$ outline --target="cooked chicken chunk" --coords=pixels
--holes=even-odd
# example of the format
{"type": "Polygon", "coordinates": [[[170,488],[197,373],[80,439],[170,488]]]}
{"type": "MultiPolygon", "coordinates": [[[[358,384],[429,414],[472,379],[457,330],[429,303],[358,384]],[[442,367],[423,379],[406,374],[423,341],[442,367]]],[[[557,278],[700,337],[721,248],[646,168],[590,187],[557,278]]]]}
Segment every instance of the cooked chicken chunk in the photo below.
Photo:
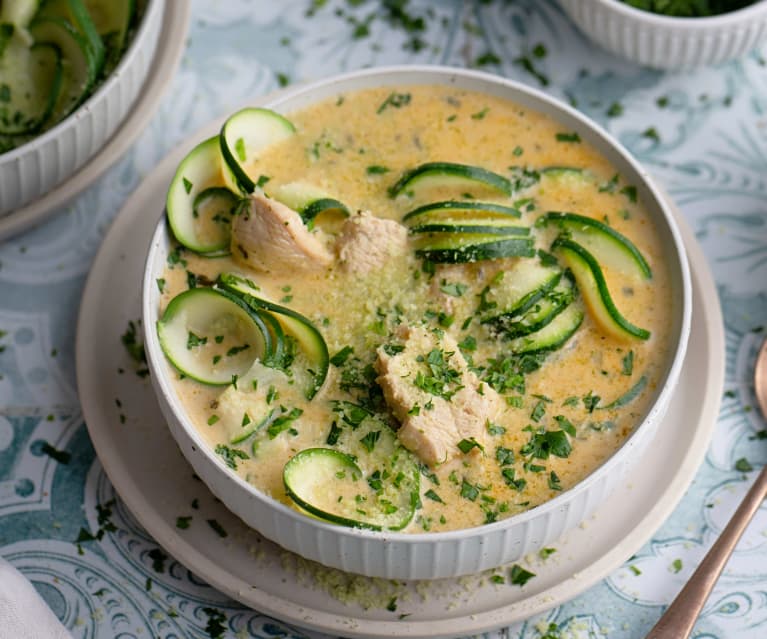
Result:
{"type": "Polygon", "coordinates": [[[422,327],[402,327],[398,335],[400,341],[395,349],[383,346],[378,349],[375,366],[386,403],[401,425],[397,435],[404,446],[430,465],[442,463],[461,453],[458,444],[461,440],[474,438],[480,445],[486,437],[486,421],[494,419],[501,409],[500,396],[470,371],[454,339],[448,335],[439,336],[432,331],[422,327]]]}
{"type": "Polygon", "coordinates": [[[378,218],[367,212],[361,212],[346,220],[336,244],[336,249],[341,266],[352,273],[361,274],[366,274],[381,268],[388,259],[405,254],[407,247],[407,229],[396,221],[378,218]]]}
{"type": "Polygon", "coordinates": [[[267,272],[281,270],[308,270],[329,265],[333,260],[332,254],[319,239],[308,231],[299,214],[285,205],[262,194],[255,194],[250,197],[250,205],[248,210],[234,217],[232,229],[232,254],[236,258],[254,269],[267,272]]]}

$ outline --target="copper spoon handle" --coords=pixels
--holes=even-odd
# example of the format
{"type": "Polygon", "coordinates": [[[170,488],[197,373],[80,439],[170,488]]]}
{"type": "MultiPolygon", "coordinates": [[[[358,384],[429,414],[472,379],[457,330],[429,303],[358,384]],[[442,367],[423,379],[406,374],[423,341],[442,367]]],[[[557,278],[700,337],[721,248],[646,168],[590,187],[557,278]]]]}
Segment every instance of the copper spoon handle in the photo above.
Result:
{"type": "Polygon", "coordinates": [[[767,466],[765,466],[724,530],[687,583],[645,639],[684,639],[688,637],[712,589],[742,534],[767,495],[767,466]]]}
{"type": "MultiPolygon", "coordinates": [[[[707,554],[695,572],[645,639],[687,639],[712,589],[744,531],[767,495],[767,466],[765,466],[724,530],[707,554]]],[[[756,397],[763,414],[767,417],[767,340],[765,340],[757,357],[754,377],[756,397]]]]}

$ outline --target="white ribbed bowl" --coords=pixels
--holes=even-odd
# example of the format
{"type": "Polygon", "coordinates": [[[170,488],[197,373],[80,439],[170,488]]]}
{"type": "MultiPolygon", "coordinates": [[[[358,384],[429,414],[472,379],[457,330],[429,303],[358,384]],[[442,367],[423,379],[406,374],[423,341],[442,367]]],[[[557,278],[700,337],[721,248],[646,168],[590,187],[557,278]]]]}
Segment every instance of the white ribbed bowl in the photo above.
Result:
{"type": "Polygon", "coordinates": [[[686,69],[719,63],[739,57],[756,47],[767,38],[767,0],[760,0],[751,5],[736,11],[711,17],[695,18],[679,18],[660,15],[634,8],[618,0],[559,0],[560,4],[582,31],[603,48],[643,65],[665,70],[686,69]]]}
{"type": "Polygon", "coordinates": [[[156,48],[161,27],[165,0],[149,0],[139,27],[116,69],[76,111],[49,130],[16,149],[0,155],[0,217],[15,210],[44,195],[71,176],[102,148],[125,118],[138,95],[146,77],[156,48]]]}
{"type": "MultiPolygon", "coordinates": [[[[160,295],[156,282],[165,269],[171,238],[165,219],[160,222],[150,245],[144,275],[142,308],[146,352],[156,395],[174,438],[199,477],[223,503],[249,525],[277,543],[305,557],[342,570],[372,576],[397,579],[433,579],[474,573],[511,562],[552,542],[569,529],[584,521],[619,483],[650,442],[662,418],[681,369],[690,328],[691,292],[688,268],[681,239],[668,208],[642,168],[611,137],[583,115],[543,93],[502,78],[478,72],[439,67],[408,66],[362,70],[287,91],[264,105],[286,114],[323,99],[369,87],[417,84],[442,84],[504,97],[553,117],[604,154],[628,182],[636,185],[641,199],[656,223],[670,271],[674,303],[670,327],[672,347],[652,405],[641,424],[614,455],[579,484],[548,502],[529,511],[492,524],[457,531],[413,534],[357,530],[327,523],[301,514],[269,497],[230,471],[199,435],[171,383],[176,374],[162,352],[155,329],[159,314],[160,295]]],[[[185,142],[185,149],[220,131],[221,122],[214,122],[185,142]]]]}

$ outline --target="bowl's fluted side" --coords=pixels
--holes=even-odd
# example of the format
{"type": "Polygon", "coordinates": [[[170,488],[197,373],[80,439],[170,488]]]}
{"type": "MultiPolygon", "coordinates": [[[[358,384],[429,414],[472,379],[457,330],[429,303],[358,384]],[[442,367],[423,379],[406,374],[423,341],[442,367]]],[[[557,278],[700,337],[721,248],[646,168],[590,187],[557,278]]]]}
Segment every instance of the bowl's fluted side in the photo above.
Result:
{"type": "Polygon", "coordinates": [[[724,15],[704,18],[673,18],[635,9],[617,0],[559,0],[561,5],[580,29],[603,48],[640,64],[660,69],[686,69],[721,63],[742,56],[767,38],[767,3],[762,1],[746,9],[724,15]]]}
{"type": "Polygon", "coordinates": [[[147,12],[132,42],[115,71],[89,99],[71,115],[47,132],[14,150],[0,155],[0,216],[18,209],[47,193],[70,177],[101,149],[123,121],[134,103],[147,76],[158,42],[165,0],[152,0],[147,7],[147,12]]]}

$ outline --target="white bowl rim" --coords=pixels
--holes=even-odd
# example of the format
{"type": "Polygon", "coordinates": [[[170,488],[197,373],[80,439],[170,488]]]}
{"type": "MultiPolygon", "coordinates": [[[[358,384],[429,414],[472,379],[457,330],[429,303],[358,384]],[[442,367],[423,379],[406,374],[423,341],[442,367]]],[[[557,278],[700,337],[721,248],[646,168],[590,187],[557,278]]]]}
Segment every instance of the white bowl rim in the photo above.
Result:
{"type": "Polygon", "coordinates": [[[571,498],[574,491],[584,491],[622,461],[618,452],[633,445],[644,425],[653,421],[664,411],[678,379],[683,363],[691,327],[692,289],[689,267],[681,234],[668,205],[648,174],[617,140],[582,113],[548,94],[519,82],[485,72],[438,65],[394,65],[351,71],[287,89],[277,97],[265,101],[260,107],[278,109],[281,104],[330,85],[362,78],[403,77],[401,81],[383,83],[379,86],[427,85],[430,81],[423,79],[407,81],[408,76],[430,74],[434,79],[434,84],[442,84],[435,79],[457,77],[499,85],[537,100],[577,120],[579,127],[598,137],[628,164],[652,196],[654,207],[660,212],[674,246],[681,278],[682,310],[679,328],[679,337],[661,390],[644,418],[618,448],[605,461],[572,487],[553,498],[524,512],[490,523],[448,531],[415,533],[370,530],[343,526],[308,517],[258,489],[236,474],[221,466],[220,461],[189,419],[167,375],[159,375],[155,362],[166,362],[154,329],[154,323],[145,321],[158,313],[150,304],[150,291],[156,288],[155,275],[151,270],[152,259],[169,231],[165,215],[161,218],[152,237],[145,264],[142,295],[142,311],[146,350],[155,390],[159,387],[174,415],[197,449],[221,472],[227,473],[227,478],[251,496],[296,522],[342,537],[360,537],[385,541],[395,541],[414,546],[442,541],[452,541],[476,535],[488,535],[513,525],[522,525],[544,513],[556,510],[571,498]]]}
{"type": "Polygon", "coordinates": [[[64,128],[75,126],[80,118],[80,114],[91,109],[92,105],[103,99],[103,95],[110,91],[123,75],[124,68],[128,66],[138,54],[139,48],[139,43],[143,44],[144,35],[150,29],[152,20],[159,19],[156,14],[162,10],[165,0],[148,0],[144,13],[128,47],[122,55],[118,64],[106,79],[102,81],[91,95],[71,113],[51,128],[9,152],[0,155],[0,167],[6,163],[11,163],[30,152],[46,144],[57,136],[64,128]]]}
{"type": "Polygon", "coordinates": [[[712,16],[696,17],[686,17],[670,16],[634,7],[620,0],[591,0],[627,18],[643,21],[654,27],[671,28],[691,32],[714,29],[719,27],[732,26],[746,22],[756,16],[764,13],[767,9],[767,0],[758,0],[739,9],[712,16]]]}

